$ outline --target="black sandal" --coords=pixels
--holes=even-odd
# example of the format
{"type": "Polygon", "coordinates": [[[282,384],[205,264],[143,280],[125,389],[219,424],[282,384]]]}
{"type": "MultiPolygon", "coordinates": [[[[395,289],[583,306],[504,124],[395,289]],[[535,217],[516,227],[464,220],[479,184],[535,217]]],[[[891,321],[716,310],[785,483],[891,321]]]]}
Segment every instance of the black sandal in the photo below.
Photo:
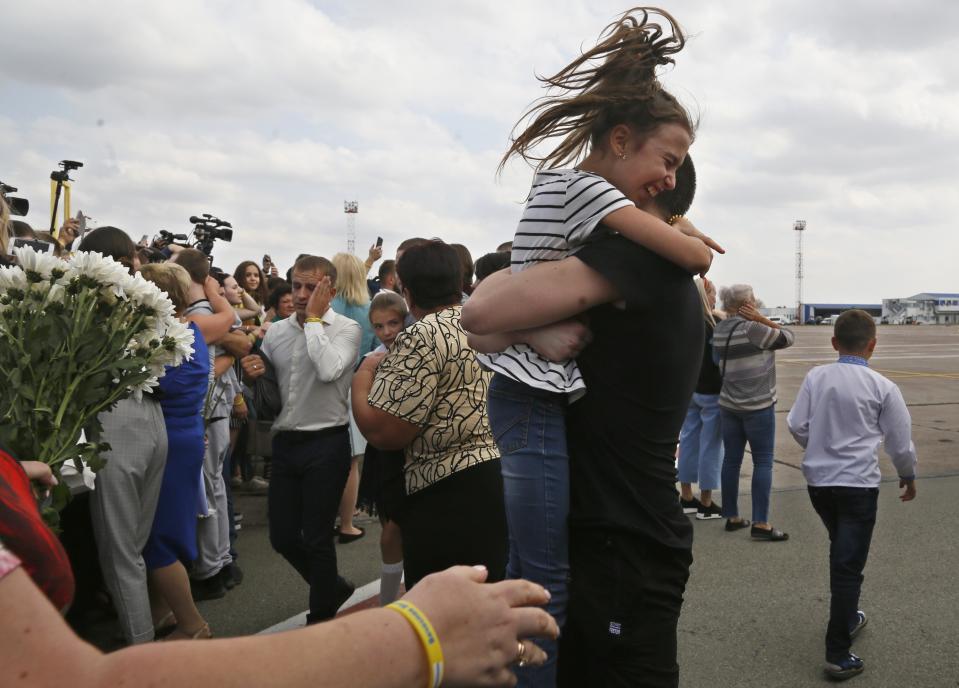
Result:
{"type": "Polygon", "coordinates": [[[750,526],[751,522],[747,519],[743,519],[739,521],[734,521],[731,519],[727,519],[725,525],[725,530],[728,532],[733,532],[750,526]]]}
{"type": "Polygon", "coordinates": [[[752,526],[750,533],[752,539],[770,541],[785,541],[789,538],[788,534],[777,528],[764,529],[756,526],[752,526]]]}

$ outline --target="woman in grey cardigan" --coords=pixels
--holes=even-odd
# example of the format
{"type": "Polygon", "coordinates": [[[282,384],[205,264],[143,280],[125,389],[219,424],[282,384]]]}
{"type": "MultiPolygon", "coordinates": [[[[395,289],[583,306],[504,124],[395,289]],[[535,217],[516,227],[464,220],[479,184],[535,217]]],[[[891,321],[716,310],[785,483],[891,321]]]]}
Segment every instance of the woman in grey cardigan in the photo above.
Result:
{"type": "MultiPolygon", "coordinates": [[[[121,400],[114,409],[98,416],[104,430],[100,440],[110,443],[111,449],[102,454],[107,463],[97,474],[95,488],[91,496],[91,514],[93,530],[104,580],[117,612],[119,626],[128,644],[144,643],[154,639],[154,627],[147,585],[147,573],[141,553],[151,530],[167,457],[167,436],[162,410],[155,394],[144,394],[140,401],[131,397],[121,400]]],[[[79,250],[99,253],[123,263],[132,273],[139,267],[134,243],[124,231],[114,227],[101,227],[84,237],[79,250]]]]}
{"type": "Polygon", "coordinates": [[[722,376],[722,386],[719,400],[725,455],[721,479],[723,512],[727,531],[735,531],[751,525],[752,538],[770,541],[785,541],[789,535],[770,525],[768,518],[774,453],[776,387],[775,350],[790,347],[794,341],[793,333],[761,315],[757,309],[752,286],[738,284],[721,290],[720,295],[724,311],[731,316],[716,325],[713,338],[714,355],[722,376]],[[752,490],[752,524],[738,514],[738,492],[740,471],[747,441],[750,447],[753,463],[752,490]]]}

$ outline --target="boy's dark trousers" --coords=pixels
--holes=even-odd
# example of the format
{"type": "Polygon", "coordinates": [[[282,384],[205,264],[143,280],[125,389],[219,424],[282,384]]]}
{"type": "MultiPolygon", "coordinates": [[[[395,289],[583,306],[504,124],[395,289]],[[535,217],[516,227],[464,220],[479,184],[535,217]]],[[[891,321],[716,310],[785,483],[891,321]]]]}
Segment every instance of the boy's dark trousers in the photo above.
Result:
{"type": "Polygon", "coordinates": [[[809,486],[808,490],[813,506],[825,525],[830,537],[830,583],[831,593],[830,616],[825,640],[827,661],[836,661],[848,654],[851,644],[850,632],[855,623],[863,577],[862,572],[866,563],[877,511],[878,488],[865,488],[834,486],[819,487],[809,486]]]}

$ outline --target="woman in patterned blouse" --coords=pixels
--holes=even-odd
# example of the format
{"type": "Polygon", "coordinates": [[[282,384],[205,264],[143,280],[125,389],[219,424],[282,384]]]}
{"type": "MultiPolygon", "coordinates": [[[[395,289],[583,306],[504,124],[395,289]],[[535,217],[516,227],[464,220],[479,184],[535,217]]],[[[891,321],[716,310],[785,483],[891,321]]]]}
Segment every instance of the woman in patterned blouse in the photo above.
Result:
{"type": "Polygon", "coordinates": [[[490,572],[490,581],[504,577],[507,552],[507,534],[498,451],[487,421],[486,402],[489,375],[476,361],[460,323],[462,270],[456,250],[436,239],[405,251],[397,267],[404,295],[417,321],[400,334],[389,354],[369,355],[354,376],[352,392],[353,413],[358,426],[370,442],[383,449],[405,449],[406,457],[404,473],[407,498],[397,520],[403,532],[404,566],[407,587],[426,575],[457,563],[484,564],[490,572]]]}

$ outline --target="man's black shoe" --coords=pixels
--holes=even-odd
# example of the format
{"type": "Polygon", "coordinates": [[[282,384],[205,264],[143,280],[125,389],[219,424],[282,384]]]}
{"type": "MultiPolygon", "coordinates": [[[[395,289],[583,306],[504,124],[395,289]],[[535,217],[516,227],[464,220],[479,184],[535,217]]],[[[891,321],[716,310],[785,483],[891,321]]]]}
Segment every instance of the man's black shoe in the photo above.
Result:
{"type": "Polygon", "coordinates": [[[221,577],[224,586],[227,590],[231,590],[235,587],[243,582],[243,572],[238,565],[234,562],[223,567],[218,575],[221,577]]]}
{"type": "Polygon", "coordinates": [[[192,596],[195,601],[211,600],[223,598],[227,592],[222,579],[220,572],[209,578],[202,580],[191,579],[190,583],[192,596]]]}
{"type": "Polygon", "coordinates": [[[337,592],[335,600],[335,610],[338,612],[340,608],[351,596],[355,590],[355,585],[351,582],[340,576],[338,576],[337,583],[337,592]]]}

